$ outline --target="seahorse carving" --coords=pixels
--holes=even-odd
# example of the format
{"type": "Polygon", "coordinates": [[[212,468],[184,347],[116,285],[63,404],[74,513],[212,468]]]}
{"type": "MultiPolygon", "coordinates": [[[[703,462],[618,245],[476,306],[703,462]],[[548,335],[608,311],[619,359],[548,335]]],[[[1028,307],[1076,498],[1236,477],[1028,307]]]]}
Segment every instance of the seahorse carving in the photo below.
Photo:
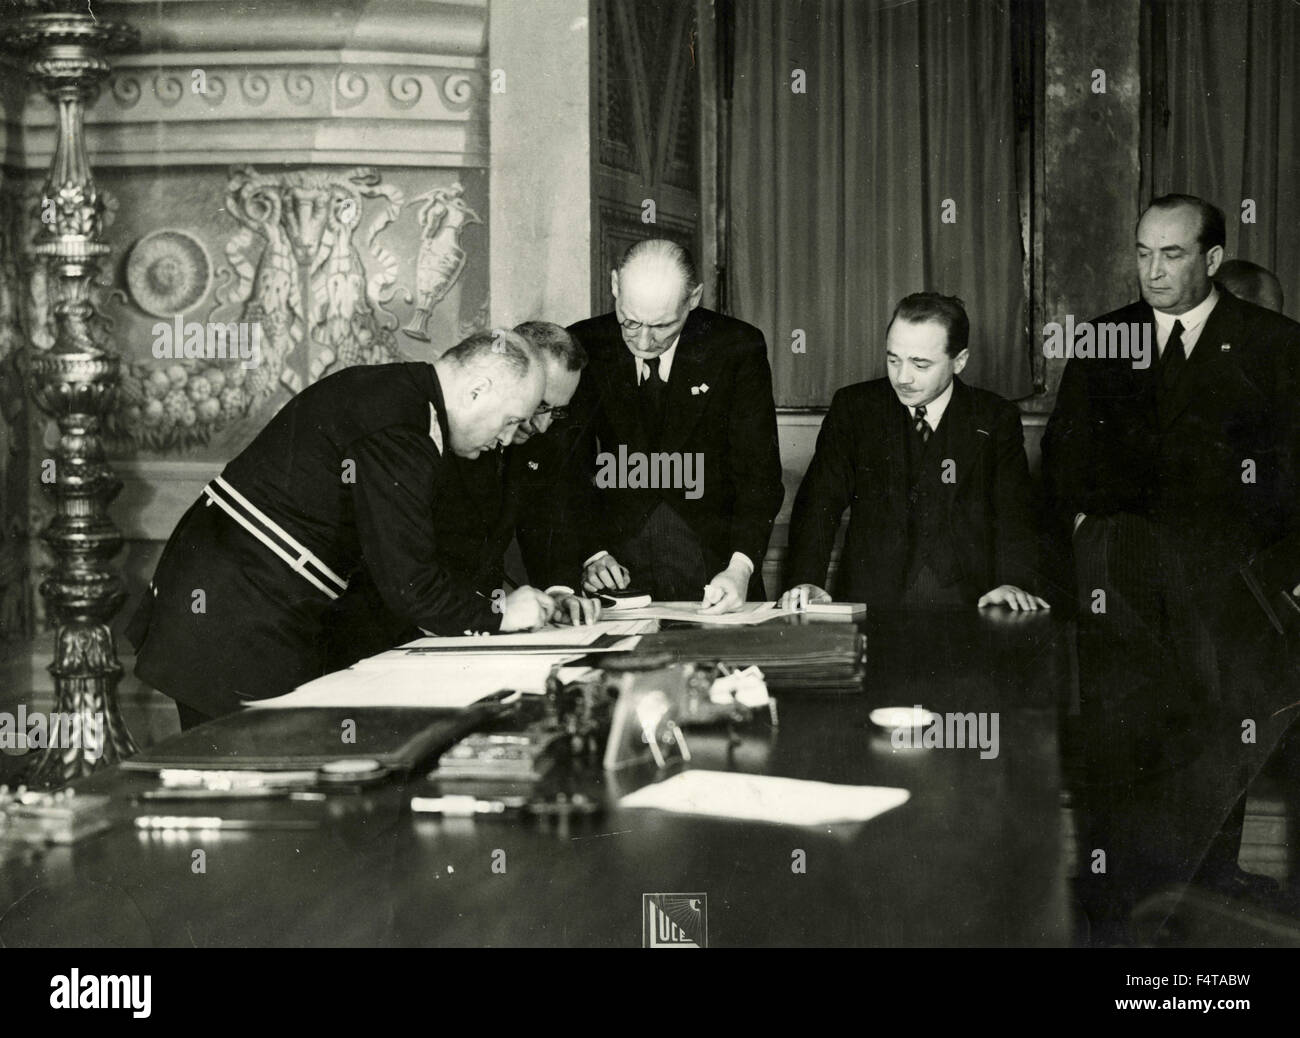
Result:
{"type": "MultiPolygon", "coordinates": [[[[248,405],[254,406],[273,391],[277,377],[291,389],[297,389],[292,373],[286,366],[290,355],[304,334],[304,316],[297,262],[286,213],[286,202],[291,216],[295,212],[291,193],[276,178],[258,175],[251,168],[245,167],[235,171],[227,188],[226,211],[247,230],[265,239],[266,244],[258,261],[243,318],[248,324],[261,324],[262,359],[259,366],[250,370],[247,380],[248,405]]],[[[253,242],[249,236],[237,236],[241,245],[253,242]]]]}

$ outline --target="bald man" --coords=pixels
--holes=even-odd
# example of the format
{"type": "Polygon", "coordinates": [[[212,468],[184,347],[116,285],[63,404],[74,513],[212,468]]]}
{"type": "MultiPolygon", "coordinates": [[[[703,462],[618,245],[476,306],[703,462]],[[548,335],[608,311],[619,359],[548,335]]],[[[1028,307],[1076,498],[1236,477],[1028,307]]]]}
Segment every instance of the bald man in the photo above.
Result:
{"type": "Polygon", "coordinates": [[[633,244],[610,275],[615,311],[574,324],[569,330],[589,354],[590,365],[575,397],[573,411],[582,447],[576,454],[587,502],[571,511],[566,524],[571,536],[590,526],[608,538],[603,550],[586,560],[581,577],[588,590],[632,585],[662,601],[701,601],[709,613],[732,611],[749,599],[765,598],[760,569],[783,494],[771,376],[764,337],[756,327],[700,307],[703,289],[690,253],[673,241],[653,239],[633,244]]]}
{"type": "Polygon", "coordinates": [[[164,550],[149,589],[126,634],[137,648],[136,676],[177,701],[183,728],[232,711],[248,700],[280,695],[326,671],[325,615],[361,572],[389,610],[413,626],[448,635],[530,629],[549,621],[556,608],[548,594],[523,586],[496,604],[442,562],[434,512],[464,509],[461,497],[437,493],[452,454],[468,459],[512,440],[517,427],[536,413],[546,386],[543,364],[529,342],[511,331],[476,333],[433,362],[351,367],[322,379],[291,399],[210,485],[182,518],[164,550]]]}

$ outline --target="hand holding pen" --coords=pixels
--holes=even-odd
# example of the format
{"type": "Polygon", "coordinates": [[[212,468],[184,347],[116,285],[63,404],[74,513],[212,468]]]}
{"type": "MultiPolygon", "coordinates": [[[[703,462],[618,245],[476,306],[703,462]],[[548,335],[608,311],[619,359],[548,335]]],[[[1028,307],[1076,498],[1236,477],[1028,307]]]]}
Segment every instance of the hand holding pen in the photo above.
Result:
{"type": "Polygon", "coordinates": [[[563,592],[559,592],[551,595],[555,605],[554,622],[573,626],[592,625],[599,620],[601,612],[601,603],[596,599],[563,592]]]}

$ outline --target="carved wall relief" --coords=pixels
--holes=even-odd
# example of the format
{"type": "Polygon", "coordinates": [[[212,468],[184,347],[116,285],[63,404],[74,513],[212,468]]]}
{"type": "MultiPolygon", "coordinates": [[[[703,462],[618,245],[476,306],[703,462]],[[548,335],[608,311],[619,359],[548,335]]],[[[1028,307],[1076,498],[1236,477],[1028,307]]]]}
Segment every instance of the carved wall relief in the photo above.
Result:
{"type": "MultiPolygon", "coordinates": [[[[111,430],[120,448],[167,452],[210,444],[217,434],[241,423],[262,424],[264,407],[340,367],[405,360],[395,307],[414,307],[404,330],[411,351],[430,341],[430,317],[477,259],[460,244],[467,228],[483,221],[466,201],[463,183],[440,184],[413,196],[372,168],[261,173],[247,165],[232,169],[225,185],[220,227],[238,226],[213,251],[224,256],[209,294],[205,269],[207,253],[199,236],[180,229],[155,230],[140,240],[126,265],[125,280],[133,308],[154,317],[147,349],[137,349],[123,376],[120,405],[111,430]]],[[[453,330],[486,324],[486,301],[468,321],[456,318],[453,330]]],[[[437,353],[453,343],[442,330],[437,353]]]]}

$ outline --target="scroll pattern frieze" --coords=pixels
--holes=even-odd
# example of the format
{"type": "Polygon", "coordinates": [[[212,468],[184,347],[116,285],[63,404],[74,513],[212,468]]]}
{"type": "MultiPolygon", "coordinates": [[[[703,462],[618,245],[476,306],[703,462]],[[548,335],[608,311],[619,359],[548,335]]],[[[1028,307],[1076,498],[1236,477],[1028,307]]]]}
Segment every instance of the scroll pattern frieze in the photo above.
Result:
{"type": "Polygon", "coordinates": [[[117,70],[98,105],[92,109],[87,121],[110,118],[107,108],[142,114],[152,107],[164,118],[194,117],[206,111],[221,110],[226,118],[238,118],[242,110],[277,110],[287,112],[316,105],[352,115],[360,107],[367,113],[383,113],[388,117],[463,118],[479,104],[486,105],[486,84],[483,72],[474,68],[382,67],[357,68],[293,67],[278,72],[265,67],[240,68],[226,67],[211,68],[182,66],[159,71],[127,68],[117,70]]]}

